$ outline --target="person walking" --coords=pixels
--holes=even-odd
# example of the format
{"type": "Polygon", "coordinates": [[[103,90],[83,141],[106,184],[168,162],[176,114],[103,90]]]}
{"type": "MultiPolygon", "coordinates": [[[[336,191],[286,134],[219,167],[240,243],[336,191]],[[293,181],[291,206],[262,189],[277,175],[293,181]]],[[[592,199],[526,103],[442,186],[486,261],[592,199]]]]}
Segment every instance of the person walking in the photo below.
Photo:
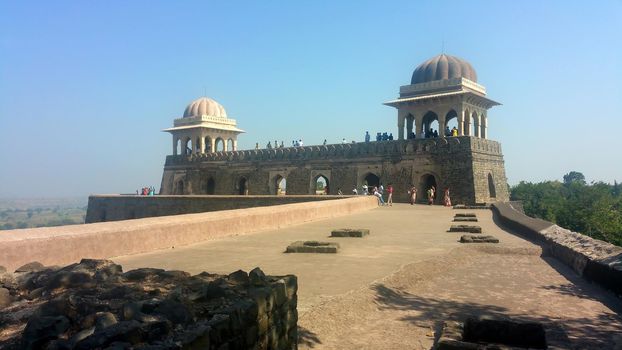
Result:
{"type": "Polygon", "coordinates": [[[427,193],[428,204],[431,205],[432,205],[434,200],[434,191],[433,187],[430,187],[427,191],[426,195],[427,193]]]}
{"type": "Polygon", "coordinates": [[[450,198],[449,189],[447,186],[444,191],[444,205],[447,207],[451,207],[451,202],[450,198]]]}
{"type": "Polygon", "coordinates": [[[411,189],[408,192],[410,196],[410,204],[413,205],[416,203],[417,190],[415,186],[413,185],[411,185],[411,189]]]}
{"type": "Polygon", "coordinates": [[[388,184],[387,189],[386,189],[388,194],[387,205],[392,206],[393,202],[392,198],[393,194],[393,188],[392,184],[388,184]]]}
{"type": "Polygon", "coordinates": [[[385,203],[382,197],[382,194],[379,192],[377,187],[374,187],[373,191],[373,195],[377,197],[378,199],[378,205],[380,206],[384,206],[385,204],[385,203]]]}
{"type": "Polygon", "coordinates": [[[363,195],[367,195],[369,194],[368,190],[368,186],[369,185],[365,184],[362,186],[363,194],[363,195]]]}

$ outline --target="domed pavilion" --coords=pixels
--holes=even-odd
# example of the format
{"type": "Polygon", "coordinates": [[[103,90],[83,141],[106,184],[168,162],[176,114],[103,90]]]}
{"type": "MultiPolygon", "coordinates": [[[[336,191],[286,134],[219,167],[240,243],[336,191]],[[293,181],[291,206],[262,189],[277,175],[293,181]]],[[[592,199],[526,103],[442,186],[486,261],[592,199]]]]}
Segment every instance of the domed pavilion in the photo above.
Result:
{"type": "Polygon", "coordinates": [[[418,66],[413,72],[410,85],[401,86],[399,98],[384,104],[398,109],[398,136],[399,140],[425,137],[427,131],[433,128],[432,124],[436,121],[438,125],[437,133],[441,138],[446,136],[446,128],[452,120],[456,119],[458,136],[472,136],[487,139],[488,118],[487,112],[491,107],[501,104],[486,97],[486,87],[477,83],[477,73],[470,63],[458,57],[442,54],[429,59],[418,66]]]}
{"type": "Polygon", "coordinates": [[[174,127],[162,130],[171,133],[173,137],[173,155],[189,155],[195,153],[208,153],[220,151],[233,151],[237,150],[237,136],[245,131],[237,128],[236,120],[228,118],[227,114],[223,106],[211,98],[205,97],[201,97],[188,105],[184,111],[183,116],[174,120],[174,127]]]}

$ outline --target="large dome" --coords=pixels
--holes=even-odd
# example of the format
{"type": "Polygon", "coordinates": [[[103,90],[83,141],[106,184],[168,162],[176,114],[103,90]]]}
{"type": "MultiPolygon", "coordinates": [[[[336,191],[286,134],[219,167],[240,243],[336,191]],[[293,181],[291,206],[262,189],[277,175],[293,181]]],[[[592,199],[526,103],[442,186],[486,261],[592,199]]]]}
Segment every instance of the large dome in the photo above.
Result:
{"type": "Polygon", "coordinates": [[[183,117],[185,118],[196,117],[206,115],[210,116],[223,118],[227,118],[226,112],[223,106],[214,100],[210,98],[206,97],[202,97],[190,103],[185,109],[183,117]]]}
{"type": "Polygon", "coordinates": [[[423,83],[438,80],[443,80],[463,77],[477,83],[477,76],[476,72],[469,62],[457,57],[441,54],[430,59],[424,62],[417,67],[413,73],[411,81],[411,84],[423,83]]]}

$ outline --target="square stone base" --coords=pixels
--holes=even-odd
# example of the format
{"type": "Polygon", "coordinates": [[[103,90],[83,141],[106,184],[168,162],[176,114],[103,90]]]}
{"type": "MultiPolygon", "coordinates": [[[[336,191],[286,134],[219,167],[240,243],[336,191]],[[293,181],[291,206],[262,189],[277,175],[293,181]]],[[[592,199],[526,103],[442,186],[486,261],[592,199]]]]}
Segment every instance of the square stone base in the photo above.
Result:
{"type": "Polygon", "coordinates": [[[478,222],[478,219],[475,217],[454,217],[453,221],[456,222],[478,222]]]}
{"type": "Polygon", "coordinates": [[[461,244],[462,243],[499,243],[499,240],[493,236],[487,235],[462,235],[460,239],[461,244]]]}
{"type": "Polygon", "coordinates": [[[459,232],[478,233],[482,233],[482,231],[481,227],[477,226],[469,225],[452,225],[449,230],[449,232],[459,232]]]}
{"type": "Polygon", "coordinates": [[[331,231],[331,237],[356,237],[361,238],[367,235],[370,233],[369,229],[349,229],[345,228],[347,229],[340,229],[331,231]]]}
{"type": "Polygon", "coordinates": [[[338,243],[325,242],[311,241],[296,241],[289,245],[284,253],[337,253],[340,247],[338,243]]]}

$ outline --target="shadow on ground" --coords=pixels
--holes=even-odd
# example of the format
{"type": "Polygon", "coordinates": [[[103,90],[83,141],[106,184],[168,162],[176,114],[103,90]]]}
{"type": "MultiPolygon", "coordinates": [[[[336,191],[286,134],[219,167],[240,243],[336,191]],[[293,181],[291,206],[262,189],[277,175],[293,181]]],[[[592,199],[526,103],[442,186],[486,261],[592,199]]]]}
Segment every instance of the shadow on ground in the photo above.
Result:
{"type": "MultiPolygon", "coordinates": [[[[389,310],[412,311],[410,316],[401,317],[402,321],[409,322],[420,327],[427,327],[433,322],[436,337],[434,343],[436,344],[442,330],[443,322],[447,320],[463,321],[468,316],[487,316],[503,318],[511,317],[511,318],[542,323],[551,328],[563,330],[567,334],[556,334],[557,340],[567,343],[571,343],[573,348],[616,349],[616,342],[620,340],[615,334],[621,334],[620,322],[614,314],[600,314],[595,318],[579,318],[559,320],[549,319],[541,316],[516,314],[503,307],[473,303],[422,297],[400,290],[391,288],[383,284],[377,284],[371,287],[376,293],[375,300],[380,310],[389,310]]],[[[568,287],[563,287],[558,289],[558,293],[574,293],[578,291],[568,287]]]]}
{"type": "Polygon", "coordinates": [[[298,345],[302,345],[306,346],[310,348],[314,348],[317,345],[322,344],[322,343],[317,334],[303,327],[299,326],[298,327],[298,345]]]}

